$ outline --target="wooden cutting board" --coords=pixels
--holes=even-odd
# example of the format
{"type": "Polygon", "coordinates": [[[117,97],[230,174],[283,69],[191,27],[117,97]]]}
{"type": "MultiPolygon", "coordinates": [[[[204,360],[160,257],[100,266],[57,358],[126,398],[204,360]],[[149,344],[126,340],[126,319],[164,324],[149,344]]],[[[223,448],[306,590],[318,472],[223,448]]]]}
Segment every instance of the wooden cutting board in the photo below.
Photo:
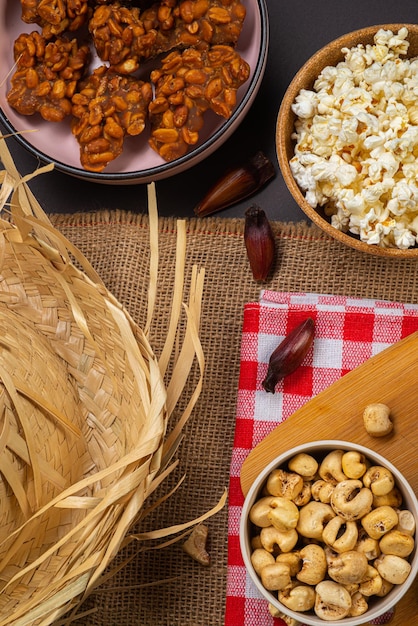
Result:
{"type": "MultiPolygon", "coordinates": [[[[250,452],[243,464],[240,477],[242,490],[245,496],[260,471],[279,454],[294,446],[307,442],[323,439],[341,439],[364,445],[385,456],[405,475],[415,492],[418,493],[418,332],[415,332],[370,359],[344,376],[304,405],[269,434],[250,452]],[[364,407],[371,402],[382,402],[390,406],[394,424],[394,432],[383,438],[369,437],[363,426],[362,415],[364,407]]],[[[401,626],[418,623],[418,578],[396,608],[394,619],[390,622],[390,626],[401,626]]]]}

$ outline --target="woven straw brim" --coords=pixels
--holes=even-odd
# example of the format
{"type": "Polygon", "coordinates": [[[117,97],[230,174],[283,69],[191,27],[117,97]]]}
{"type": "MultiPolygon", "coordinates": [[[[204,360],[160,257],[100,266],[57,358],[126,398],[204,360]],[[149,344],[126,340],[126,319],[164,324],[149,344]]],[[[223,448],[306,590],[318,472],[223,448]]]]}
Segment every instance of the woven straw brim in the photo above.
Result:
{"type": "MultiPolygon", "coordinates": [[[[195,288],[191,288],[192,301],[187,308],[187,328],[184,341],[188,349],[178,355],[178,374],[168,383],[164,380],[182,307],[182,287],[174,290],[172,323],[164,352],[157,360],[145,331],[139,328],[107,289],[78,252],[50,224],[13,167],[1,139],[0,146],[7,171],[3,172],[3,205],[11,192],[12,221],[0,221],[0,406],[1,412],[0,499],[0,625],[49,624],[78,605],[100,581],[100,576],[127,539],[129,528],[142,517],[144,501],[161,481],[182,429],[199,395],[201,379],[180,422],[166,438],[167,424],[197,352],[203,369],[197,332],[202,282],[194,272],[195,288]],[[87,266],[79,270],[79,261],[87,266]]],[[[150,257],[149,321],[155,298],[158,248],[150,233],[150,257]]],[[[184,269],[184,258],[177,275],[179,282],[184,269]]],[[[155,211],[150,223],[158,224],[155,211]]],[[[155,536],[165,536],[159,529],[155,536]]]]}

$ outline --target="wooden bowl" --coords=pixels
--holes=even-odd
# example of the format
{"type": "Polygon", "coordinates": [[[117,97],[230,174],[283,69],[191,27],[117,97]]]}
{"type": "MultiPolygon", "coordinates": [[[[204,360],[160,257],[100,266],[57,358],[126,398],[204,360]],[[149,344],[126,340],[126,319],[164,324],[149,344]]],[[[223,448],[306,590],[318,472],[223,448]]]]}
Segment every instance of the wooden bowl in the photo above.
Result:
{"type": "Polygon", "coordinates": [[[308,204],[303,193],[294,178],[289,165],[289,161],[294,155],[294,141],[291,136],[294,131],[294,125],[296,117],[291,108],[301,89],[312,89],[313,84],[320,73],[326,66],[334,66],[345,58],[340,50],[345,47],[353,47],[360,43],[373,45],[375,33],[381,28],[398,32],[400,28],[407,27],[409,45],[408,57],[418,56],[418,25],[408,24],[387,24],[368,27],[346,34],[332,41],[313,55],[300,69],[290,84],[283,98],[278,115],[276,131],[276,148],[279,165],[286,184],[294,199],[310,220],[331,236],[342,243],[363,252],[385,257],[404,258],[418,258],[418,247],[403,250],[398,248],[384,248],[376,245],[372,245],[360,240],[358,236],[340,231],[331,225],[330,220],[325,214],[322,207],[313,208],[308,204]]]}

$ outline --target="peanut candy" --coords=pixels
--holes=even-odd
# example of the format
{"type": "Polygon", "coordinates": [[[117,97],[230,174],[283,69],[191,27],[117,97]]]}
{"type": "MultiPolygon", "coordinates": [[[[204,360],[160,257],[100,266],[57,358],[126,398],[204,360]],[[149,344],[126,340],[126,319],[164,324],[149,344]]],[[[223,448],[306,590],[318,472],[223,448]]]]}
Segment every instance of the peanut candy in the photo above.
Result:
{"type": "Polygon", "coordinates": [[[78,46],[77,41],[62,38],[49,43],[40,33],[35,31],[29,34],[24,33],[19,36],[14,44],[14,56],[16,63],[16,69],[11,78],[11,87],[7,94],[7,102],[22,115],[32,115],[38,112],[45,120],[56,122],[60,121],[71,114],[71,99],[84,72],[90,56],[89,46],[78,46]]]}
{"type": "Polygon", "coordinates": [[[248,79],[250,72],[249,66],[231,46],[217,45],[207,50],[187,49],[182,52],[177,50],[172,52],[162,60],[162,66],[151,73],[151,81],[155,88],[155,96],[149,107],[151,130],[150,145],[165,161],[171,161],[184,155],[190,147],[198,142],[200,131],[204,123],[204,113],[209,109],[226,119],[230,117],[236,104],[236,91],[248,79]]]}
{"type": "MultiPolygon", "coordinates": [[[[134,6],[139,8],[142,10],[148,8],[155,3],[155,0],[123,0],[123,6],[134,6]]],[[[92,3],[94,6],[104,4],[113,4],[116,0],[93,0],[92,3]]]]}
{"type": "Polygon", "coordinates": [[[65,31],[76,31],[87,22],[89,10],[89,0],[21,0],[22,14],[21,13],[22,20],[26,23],[35,23],[42,27],[42,34],[46,39],[50,39],[61,34],[65,31]]]}
{"type": "Polygon", "coordinates": [[[151,83],[142,81],[129,76],[123,76],[116,73],[106,66],[100,66],[80,85],[80,89],[72,98],[72,111],[74,118],[72,122],[71,129],[80,146],[80,160],[84,169],[95,172],[100,172],[112,161],[122,153],[124,139],[126,135],[139,135],[145,128],[148,106],[152,97],[151,83]]]}
{"type": "Polygon", "coordinates": [[[109,5],[105,4],[97,6],[89,23],[89,29],[97,52],[102,61],[107,62],[121,73],[130,73],[137,70],[141,62],[165,52],[178,48],[226,44],[235,45],[241,32],[246,12],[241,0],[162,0],[141,12],[138,7],[124,7],[118,2],[109,5]]]}

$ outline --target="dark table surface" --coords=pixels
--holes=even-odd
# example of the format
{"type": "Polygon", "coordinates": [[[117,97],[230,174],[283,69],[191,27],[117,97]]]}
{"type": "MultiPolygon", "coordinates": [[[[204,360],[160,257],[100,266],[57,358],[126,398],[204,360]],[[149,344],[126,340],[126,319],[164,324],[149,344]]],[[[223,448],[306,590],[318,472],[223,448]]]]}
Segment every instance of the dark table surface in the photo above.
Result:
{"type": "MultiPolygon", "coordinates": [[[[294,75],[309,57],[326,43],[347,32],[370,25],[394,23],[414,23],[418,21],[418,5],[417,0],[299,0],[267,0],[270,26],[269,54],[265,74],[258,94],[249,112],[238,129],[217,151],[204,161],[183,173],[157,182],[159,215],[182,217],[194,216],[193,208],[219,176],[232,164],[241,162],[261,149],[273,162],[277,173],[273,180],[253,197],[220,212],[216,215],[227,217],[242,217],[249,204],[256,202],[265,210],[270,219],[282,221],[299,221],[306,218],[288,192],[278,168],[275,147],[275,128],[277,115],[284,92],[294,75]]],[[[146,185],[112,186],[82,181],[56,171],[37,177],[31,184],[32,189],[46,212],[67,213],[105,209],[122,209],[137,212],[146,210],[146,185]]],[[[12,138],[8,142],[19,171],[24,174],[32,171],[40,164],[12,138]]]]}

